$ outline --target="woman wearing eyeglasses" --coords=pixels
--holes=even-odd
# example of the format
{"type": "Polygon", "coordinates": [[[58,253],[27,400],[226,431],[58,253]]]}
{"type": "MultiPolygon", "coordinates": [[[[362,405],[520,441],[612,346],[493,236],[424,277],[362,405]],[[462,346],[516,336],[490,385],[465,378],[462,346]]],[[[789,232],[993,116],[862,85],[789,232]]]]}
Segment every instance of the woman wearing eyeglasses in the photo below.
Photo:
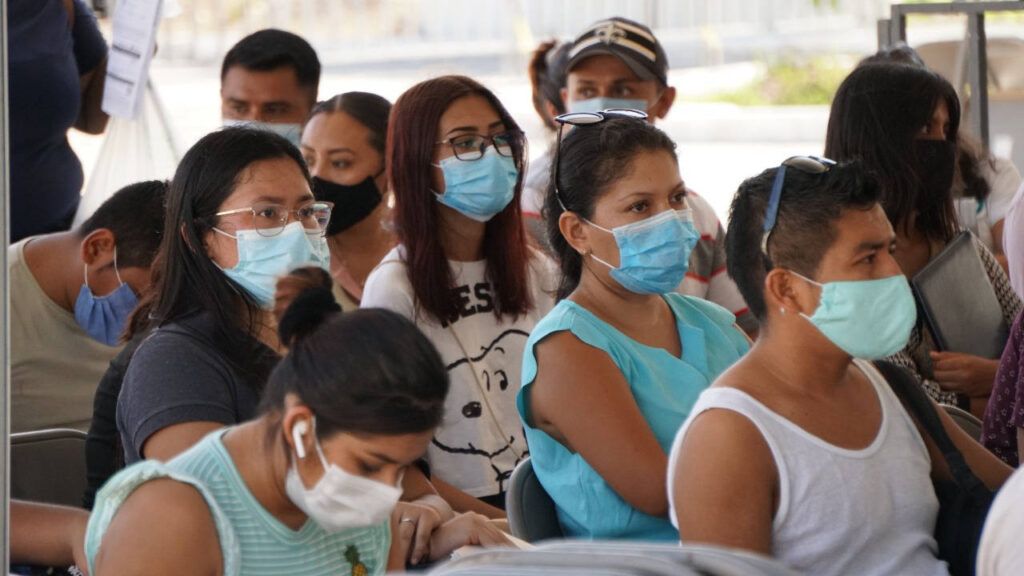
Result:
{"type": "Polygon", "coordinates": [[[135,313],[131,326],[137,332],[153,330],[131,359],[118,400],[117,421],[127,464],[143,459],[167,460],[188,448],[213,429],[241,422],[255,415],[263,386],[281,351],[272,314],[276,279],[301,266],[327,266],[328,254],[323,233],[332,205],[315,200],[310,190],[308,173],[298,151],[280,136],[242,128],[228,128],[205,136],[185,155],[176,172],[167,198],[166,235],[157,257],[152,288],[135,313]]]}
{"type": "Polygon", "coordinates": [[[445,419],[426,452],[435,486],[457,511],[471,510],[502,518],[507,480],[516,465],[528,451],[514,403],[526,339],[536,323],[552,307],[550,264],[541,254],[527,247],[519,206],[524,160],[524,139],[519,127],[489,89],[464,76],[444,76],[420,83],[403,94],[394,105],[390,119],[387,149],[388,176],[396,199],[396,218],[400,245],[389,253],[366,281],[361,307],[387,307],[413,320],[439,349],[451,380],[445,419]]]}
{"type": "MultiPolygon", "coordinates": [[[[839,161],[858,159],[878,178],[882,189],[882,204],[897,235],[895,258],[906,277],[913,278],[957,236],[960,230],[952,194],[961,108],[955,90],[945,79],[930,70],[896,63],[870,63],[859,66],[841,84],[832,103],[826,139],[825,155],[839,161]]],[[[952,352],[939,352],[928,331],[918,321],[905,348],[892,359],[915,373],[934,400],[968,409],[978,416],[983,415],[995,380],[999,360],[952,352]]],[[[1012,289],[1004,270],[985,246],[975,238],[975,245],[1009,326],[1021,309],[1021,302],[1012,289]]]]}
{"type": "Polygon", "coordinates": [[[713,303],[674,292],[687,270],[689,254],[698,239],[679,172],[674,143],[664,133],[643,121],[644,114],[636,110],[598,113],[571,113],[558,117],[559,123],[575,125],[560,141],[554,161],[555,171],[545,210],[549,237],[562,270],[558,305],[536,326],[527,344],[518,402],[538,479],[555,502],[562,529],[569,537],[675,540],[679,537],[669,520],[665,479],[670,443],[702,390],[750,347],[731,313],[713,303]]]}

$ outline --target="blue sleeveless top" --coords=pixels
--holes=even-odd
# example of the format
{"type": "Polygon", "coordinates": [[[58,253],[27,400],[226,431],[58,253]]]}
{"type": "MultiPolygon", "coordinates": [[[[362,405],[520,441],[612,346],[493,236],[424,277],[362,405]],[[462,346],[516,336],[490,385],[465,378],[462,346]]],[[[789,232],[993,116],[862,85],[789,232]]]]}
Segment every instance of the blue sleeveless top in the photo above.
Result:
{"type": "Polygon", "coordinates": [[[333,574],[358,576],[384,574],[391,540],[389,522],[330,534],[310,519],[297,531],[285,526],[262,507],[246,486],[221,440],[225,430],[221,429],[211,433],[190,449],[167,463],[146,460],[126,468],[110,479],[99,493],[88,524],[85,546],[90,575],[95,573],[95,559],[104,535],[119,508],[135,489],[151,479],[170,478],[193,486],[204,498],[214,519],[222,555],[224,576],[317,576],[333,574]]]}
{"type": "MultiPolygon", "coordinates": [[[[525,427],[533,466],[538,479],[555,502],[560,523],[566,536],[596,539],[678,540],[678,533],[667,517],[654,517],[632,507],[577,453],[573,452],[541,430],[530,426],[530,388],[538,371],[534,347],[546,337],[556,332],[568,330],[582,342],[606,352],[628,382],[635,401],[665,453],[669,453],[675,434],[687,418],[699,395],[722,372],[749,350],[749,341],[735,326],[735,317],[723,308],[702,299],[676,294],[664,295],[675,317],[682,348],[682,359],[661,348],[654,348],[637,342],[574,302],[564,299],[536,326],[527,342],[522,373],[523,385],[517,396],[517,405],[525,427]]],[[[652,478],[651,482],[665,483],[665,478],[652,478]]]]}

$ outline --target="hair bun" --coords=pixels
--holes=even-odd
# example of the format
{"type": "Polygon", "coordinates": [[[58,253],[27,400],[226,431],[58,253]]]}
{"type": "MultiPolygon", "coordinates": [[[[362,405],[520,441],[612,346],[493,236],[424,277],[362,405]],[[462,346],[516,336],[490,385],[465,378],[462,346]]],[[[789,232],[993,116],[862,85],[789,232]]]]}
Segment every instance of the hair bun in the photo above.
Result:
{"type": "Polygon", "coordinates": [[[290,348],[313,332],[329,317],[334,314],[342,311],[341,306],[337,303],[331,290],[320,286],[305,289],[297,295],[281,317],[278,327],[278,332],[282,343],[290,348]]]}

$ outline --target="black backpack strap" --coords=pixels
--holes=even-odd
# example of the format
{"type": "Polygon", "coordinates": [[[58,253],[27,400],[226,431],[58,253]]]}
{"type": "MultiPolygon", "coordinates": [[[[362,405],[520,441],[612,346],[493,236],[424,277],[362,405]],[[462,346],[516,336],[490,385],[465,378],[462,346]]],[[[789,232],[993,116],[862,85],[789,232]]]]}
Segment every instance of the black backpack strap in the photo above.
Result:
{"type": "Polygon", "coordinates": [[[953,479],[960,488],[975,497],[990,497],[991,492],[973,472],[943,427],[935,406],[916,379],[909,371],[891,362],[879,360],[873,363],[915,419],[937,446],[947,464],[953,479]]]}

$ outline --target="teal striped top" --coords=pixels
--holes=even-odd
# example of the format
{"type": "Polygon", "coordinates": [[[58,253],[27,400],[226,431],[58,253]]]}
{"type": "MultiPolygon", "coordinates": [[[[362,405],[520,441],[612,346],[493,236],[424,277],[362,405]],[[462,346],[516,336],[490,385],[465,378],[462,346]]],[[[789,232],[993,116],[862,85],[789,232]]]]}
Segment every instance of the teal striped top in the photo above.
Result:
{"type": "Polygon", "coordinates": [[[225,430],[218,430],[208,435],[189,450],[168,462],[144,461],[126,468],[109,480],[100,492],[88,524],[85,544],[90,574],[95,574],[94,564],[103,536],[120,506],[137,487],[152,479],[171,478],[194,486],[206,500],[215,522],[223,559],[223,575],[228,576],[320,576],[325,574],[355,576],[384,574],[391,540],[389,523],[330,534],[310,519],[298,532],[285,526],[263,508],[245,485],[222,441],[225,430]]]}

